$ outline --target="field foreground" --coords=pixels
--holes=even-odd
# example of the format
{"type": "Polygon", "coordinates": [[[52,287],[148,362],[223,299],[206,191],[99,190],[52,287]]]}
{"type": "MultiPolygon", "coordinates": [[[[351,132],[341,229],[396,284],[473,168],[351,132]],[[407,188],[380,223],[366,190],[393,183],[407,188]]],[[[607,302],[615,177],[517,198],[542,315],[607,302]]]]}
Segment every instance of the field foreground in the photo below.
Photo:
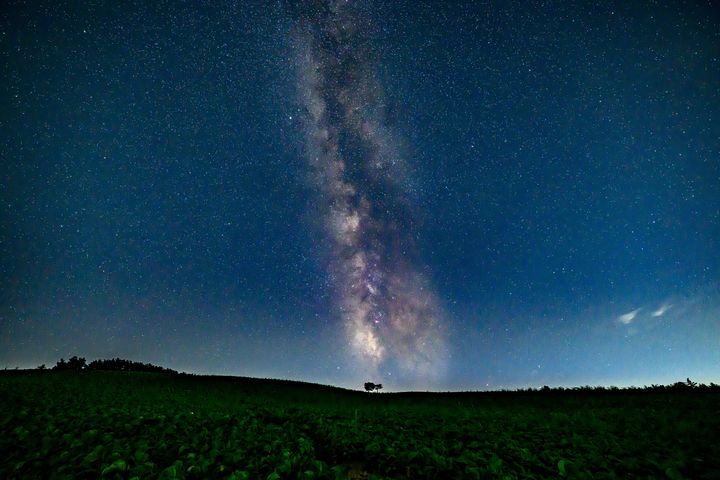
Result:
{"type": "Polygon", "coordinates": [[[2,372],[0,376],[0,478],[216,479],[512,479],[569,478],[616,479],[625,478],[720,479],[720,394],[716,392],[615,392],[593,393],[557,392],[512,393],[374,394],[301,383],[240,378],[121,372],[2,372]]]}

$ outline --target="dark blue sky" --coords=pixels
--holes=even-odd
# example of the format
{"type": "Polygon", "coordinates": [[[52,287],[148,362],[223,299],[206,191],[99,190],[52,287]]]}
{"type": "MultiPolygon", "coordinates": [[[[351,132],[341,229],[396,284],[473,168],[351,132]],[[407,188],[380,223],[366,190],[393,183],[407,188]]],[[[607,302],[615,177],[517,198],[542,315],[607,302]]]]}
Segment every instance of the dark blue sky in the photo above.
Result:
{"type": "Polygon", "coordinates": [[[0,366],[52,364],[61,356],[126,357],[193,372],[288,378],[355,387],[374,376],[388,388],[476,389],[544,385],[665,383],[686,378],[720,381],[720,32],[717,12],[703,2],[601,2],[593,6],[546,2],[377,2],[348,7],[334,2],[306,2],[298,8],[266,2],[206,4],[167,2],[96,3],[8,2],[0,10],[0,179],[0,366]]]}

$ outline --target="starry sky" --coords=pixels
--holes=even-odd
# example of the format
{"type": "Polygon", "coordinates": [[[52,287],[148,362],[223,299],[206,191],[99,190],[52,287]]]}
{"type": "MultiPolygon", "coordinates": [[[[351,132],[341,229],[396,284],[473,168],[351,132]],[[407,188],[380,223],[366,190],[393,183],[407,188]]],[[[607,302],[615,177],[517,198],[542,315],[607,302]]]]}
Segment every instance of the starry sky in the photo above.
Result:
{"type": "Polygon", "coordinates": [[[124,357],[190,372],[294,379],[357,388],[367,380],[383,383],[387,389],[475,390],[551,385],[640,385],[685,380],[720,382],[720,22],[710,2],[309,1],[295,2],[3,2],[0,15],[0,367],[31,367],[75,355],[93,358],[124,357]]]}

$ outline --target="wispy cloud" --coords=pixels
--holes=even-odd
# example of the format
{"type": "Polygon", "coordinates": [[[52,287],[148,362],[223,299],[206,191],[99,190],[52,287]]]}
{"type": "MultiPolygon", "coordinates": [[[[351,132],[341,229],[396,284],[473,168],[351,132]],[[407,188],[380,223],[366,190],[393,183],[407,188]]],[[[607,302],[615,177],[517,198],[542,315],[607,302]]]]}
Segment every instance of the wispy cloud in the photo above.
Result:
{"type": "Polygon", "coordinates": [[[671,304],[662,304],[659,308],[652,312],[651,315],[653,317],[659,317],[665,314],[672,306],[671,304]]]}
{"type": "Polygon", "coordinates": [[[643,309],[639,308],[619,316],[618,321],[626,325],[630,324],[636,317],[638,313],[643,309]]]}

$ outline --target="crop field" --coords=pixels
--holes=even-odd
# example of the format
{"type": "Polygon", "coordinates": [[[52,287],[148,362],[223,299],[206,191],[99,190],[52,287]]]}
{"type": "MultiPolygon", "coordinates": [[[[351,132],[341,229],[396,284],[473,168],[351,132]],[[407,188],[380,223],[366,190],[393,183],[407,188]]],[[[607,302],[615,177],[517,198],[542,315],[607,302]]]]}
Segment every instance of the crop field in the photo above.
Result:
{"type": "Polygon", "coordinates": [[[0,479],[377,479],[531,479],[550,478],[623,479],[627,478],[720,479],[720,395],[716,391],[579,393],[575,392],[404,394],[357,392],[303,383],[224,377],[209,377],[133,372],[65,372],[11,371],[0,373],[0,479]]]}

